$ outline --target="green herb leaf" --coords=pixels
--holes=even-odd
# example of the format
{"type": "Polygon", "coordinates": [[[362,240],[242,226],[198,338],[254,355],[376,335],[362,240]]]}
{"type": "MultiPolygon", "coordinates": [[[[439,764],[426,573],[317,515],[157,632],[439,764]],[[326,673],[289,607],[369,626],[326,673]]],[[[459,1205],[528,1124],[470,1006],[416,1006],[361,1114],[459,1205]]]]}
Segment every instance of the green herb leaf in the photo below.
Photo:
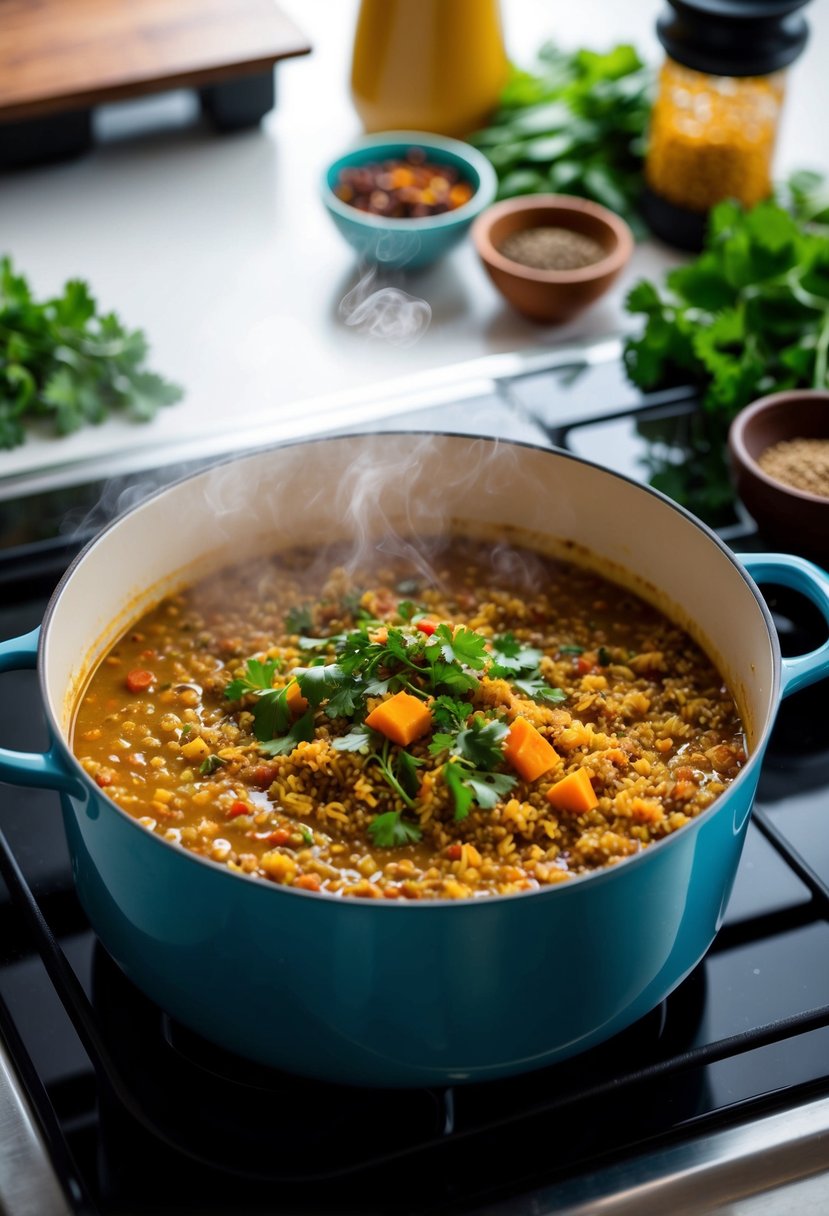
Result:
{"type": "Polygon", "coordinates": [[[231,681],[225,689],[225,696],[231,700],[238,700],[247,694],[272,689],[274,675],[280,670],[281,665],[278,659],[271,659],[263,661],[253,658],[247,661],[243,676],[231,681]]]}
{"type": "Polygon", "coordinates": [[[368,826],[368,832],[376,846],[385,848],[400,847],[421,840],[422,832],[418,826],[403,818],[401,811],[391,811],[377,816],[368,826]]]}
{"type": "Polygon", "coordinates": [[[288,633],[296,635],[308,635],[313,625],[312,608],[311,604],[301,604],[293,607],[286,613],[284,624],[288,633]]]}
{"type": "Polygon", "coordinates": [[[487,770],[494,768],[503,761],[503,743],[509,731],[507,724],[499,719],[484,721],[479,715],[471,719],[469,727],[462,730],[457,734],[455,745],[456,754],[468,761],[476,768],[487,770]]]}
{"type": "Polygon", "coordinates": [[[211,754],[206,757],[204,761],[200,764],[199,769],[200,774],[205,775],[210,775],[226,764],[226,761],[216,754],[211,754]]]}
{"type": "Polygon", "coordinates": [[[335,738],[331,740],[331,745],[334,750],[340,751],[368,753],[371,749],[372,733],[366,726],[358,725],[346,734],[335,738]]]}
{"type": "Polygon", "coordinates": [[[653,76],[633,47],[622,43],[603,53],[586,48],[567,53],[550,42],[541,48],[531,71],[513,66],[489,126],[467,137],[489,158],[499,179],[498,198],[553,191],[582,195],[613,208],[630,222],[638,236],[646,231],[640,212],[645,141],[654,90],[653,76]]]}
{"type": "Polygon", "coordinates": [[[478,671],[484,668],[488,660],[486,637],[464,626],[460,626],[453,630],[449,625],[444,622],[438,625],[432,637],[433,641],[427,648],[427,654],[432,654],[434,645],[439,645],[440,652],[447,663],[457,662],[478,671]]]}
{"type": "MultiPolygon", "coordinates": [[[[259,750],[270,756],[289,754],[296,747],[299,742],[313,740],[314,734],[314,709],[310,709],[299,718],[285,735],[260,741],[259,750]]],[[[257,733],[257,738],[261,737],[257,733]]]]}

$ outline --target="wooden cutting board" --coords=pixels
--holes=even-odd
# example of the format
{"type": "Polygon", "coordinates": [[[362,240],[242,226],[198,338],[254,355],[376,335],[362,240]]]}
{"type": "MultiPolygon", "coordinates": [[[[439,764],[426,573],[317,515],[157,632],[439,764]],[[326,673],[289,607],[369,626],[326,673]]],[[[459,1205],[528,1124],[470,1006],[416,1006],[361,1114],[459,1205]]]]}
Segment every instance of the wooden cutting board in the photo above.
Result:
{"type": "Polygon", "coordinates": [[[305,35],[269,0],[0,0],[0,123],[90,108],[100,104],[176,88],[200,88],[267,71],[281,59],[306,54],[312,49],[305,35]]]}

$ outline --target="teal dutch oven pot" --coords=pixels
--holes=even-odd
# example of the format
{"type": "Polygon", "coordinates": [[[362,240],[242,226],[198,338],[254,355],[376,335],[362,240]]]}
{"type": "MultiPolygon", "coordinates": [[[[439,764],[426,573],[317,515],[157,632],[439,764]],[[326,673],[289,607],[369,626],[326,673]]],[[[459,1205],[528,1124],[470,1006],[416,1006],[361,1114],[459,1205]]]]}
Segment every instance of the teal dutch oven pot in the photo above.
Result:
{"type": "Polygon", "coordinates": [[[741,852],[766,745],[781,698],[829,673],[829,641],[809,654],[784,659],[758,583],[781,584],[804,593],[829,622],[829,577],[817,567],[792,555],[735,555],[690,514],[650,489],[562,452],[467,436],[389,434],[330,438],[285,445],[227,462],[164,489],[108,526],[78,557],[55,591],[40,630],[1,645],[0,669],[37,667],[52,740],[44,755],[0,750],[0,778],[58,790],[79,899],[104,947],[135,984],[173,1017],[214,1043],[263,1064],[325,1080],[370,1086],[418,1086],[498,1078],[552,1064],[606,1040],[652,1010],[702,960],[722,921],[741,852]],[[466,901],[366,901],[295,890],[229,871],[151,833],[114,804],[83,772],[70,748],[73,705],[91,667],[138,614],[209,565],[253,552],[347,535],[358,546],[431,536],[451,528],[491,537],[515,535],[591,565],[655,603],[694,634],[718,665],[741,708],[750,757],[737,779],[709,809],[675,834],[613,867],[542,890],[466,901]]]}

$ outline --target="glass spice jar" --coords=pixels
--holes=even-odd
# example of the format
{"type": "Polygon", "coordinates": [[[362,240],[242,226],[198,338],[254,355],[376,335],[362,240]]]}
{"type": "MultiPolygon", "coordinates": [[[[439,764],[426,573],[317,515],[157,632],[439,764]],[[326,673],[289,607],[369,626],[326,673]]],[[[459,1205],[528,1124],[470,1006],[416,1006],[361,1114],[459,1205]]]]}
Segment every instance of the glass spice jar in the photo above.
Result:
{"type": "Polygon", "coordinates": [[[651,115],[645,164],[644,216],[653,233],[679,248],[698,251],[703,245],[709,210],[726,197],[750,207],[771,194],[773,160],[784,95],[785,69],[799,56],[807,40],[808,28],[800,10],[808,0],[668,0],[669,7],[657,22],[657,35],[666,52],[651,115]]]}

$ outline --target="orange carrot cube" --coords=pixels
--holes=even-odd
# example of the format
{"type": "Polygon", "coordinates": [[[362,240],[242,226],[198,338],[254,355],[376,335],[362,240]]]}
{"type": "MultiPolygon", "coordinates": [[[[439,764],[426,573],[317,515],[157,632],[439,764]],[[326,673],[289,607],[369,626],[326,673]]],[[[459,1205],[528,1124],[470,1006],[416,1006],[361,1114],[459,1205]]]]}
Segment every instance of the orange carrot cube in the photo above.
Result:
{"type": "Polygon", "coordinates": [[[519,716],[513,722],[505,741],[504,750],[506,758],[524,780],[530,782],[534,781],[558,764],[558,755],[552,745],[531,723],[519,716]]]}
{"type": "Polygon", "coordinates": [[[405,747],[429,731],[432,725],[432,718],[430,710],[421,700],[405,691],[400,691],[377,706],[365,719],[366,725],[381,733],[394,742],[405,747]]]}
{"type": "Polygon", "coordinates": [[[555,783],[547,792],[546,796],[548,800],[556,809],[576,813],[582,813],[590,810],[597,805],[598,799],[586,770],[580,767],[555,783]]]}
{"type": "Polygon", "coordinates": [[[292,714],[298,717],[307,711],[309,703],[302,694],[297,680],[293,678],[287,686],[286,693],[286,703],[292,714]]]}

